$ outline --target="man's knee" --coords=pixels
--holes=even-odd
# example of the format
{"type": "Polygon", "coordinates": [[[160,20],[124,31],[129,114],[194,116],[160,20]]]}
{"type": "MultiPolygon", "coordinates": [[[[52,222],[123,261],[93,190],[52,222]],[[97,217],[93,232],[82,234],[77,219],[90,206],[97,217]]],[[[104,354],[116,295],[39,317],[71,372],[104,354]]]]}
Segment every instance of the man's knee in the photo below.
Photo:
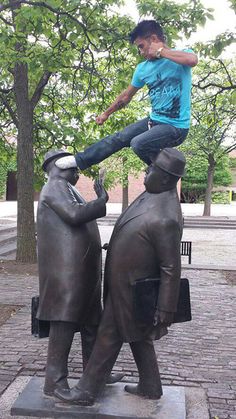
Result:
{"type": "Polygon", "coordinates": [[[145,149],[145,138],[144,138],[140,136],[137,136],[133,138],[130,143],[130,146],[134,152],[135,152],[138,156],[140,152],[142,153],[145,149]]]}

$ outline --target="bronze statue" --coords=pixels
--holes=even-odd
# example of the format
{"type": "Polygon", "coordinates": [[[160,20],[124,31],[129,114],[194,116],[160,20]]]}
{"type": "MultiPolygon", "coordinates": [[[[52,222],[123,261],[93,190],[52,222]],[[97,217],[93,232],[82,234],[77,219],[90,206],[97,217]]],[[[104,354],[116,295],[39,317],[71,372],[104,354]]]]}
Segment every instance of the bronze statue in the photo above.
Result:
{"type": "Polygon", "coordinates": [[[123,342],[129,342],[139,373],[139,385],[126,385],[125,390],[129,393],[153,399],[159,399],[162,394],[162,387],[153,342],[167,333],[167,327],[171,325],[176,310],[179,290],[181,265],[180,246],[182,231],[182,214],[176,187],[177,181],[184,174],[185,159],[182,153],[175,149],[167,148],[159,153],[147,170],[144,182],[146,191],[137,198],[120,217],[115,226],[108,248],[105,269],[105,293],[106,297],[105,308],[99,328],[95,346],[82,377],[76,386],[70,390],[62,389],[57,389],[54,394],[65,402],[91,405],[102,390],[121,348],[123,342]],[[133,292],[133,286],[139,279],[160,277],[160,286],[155,321],[148,325],[138,321],[135,315],[133,292]]]}
{"type": "MultiPolygon", "coordinates": [[[[95,219],[106,215],[106,204],[108,196],[100,181],[95,181],[94,188],[98,198],[87,204],[74,186],[78,179],[77,168],[62,170],[56,167],[55,163],[57,159],[70,154],[62,150],[51,150],[45,156],[43,167],[49,177],[48,181],[41,191],[38,207],[37,220],[38,248],[39,282],[40,293],[39,302],[39,308],[37,316],[40,320],[50,321],[50,330],[44,390],[45,394],[51,396],[56,388],[68,389],[67,377],[68,373],[67,362],[75,331],[81,331],[83,366],[85,368],[94,344],[102,310],[101,303],[101,244],[99,232],[95,219]]],[[[117,381],[120,377],[111,377],[111,381],[117,381]]]]}

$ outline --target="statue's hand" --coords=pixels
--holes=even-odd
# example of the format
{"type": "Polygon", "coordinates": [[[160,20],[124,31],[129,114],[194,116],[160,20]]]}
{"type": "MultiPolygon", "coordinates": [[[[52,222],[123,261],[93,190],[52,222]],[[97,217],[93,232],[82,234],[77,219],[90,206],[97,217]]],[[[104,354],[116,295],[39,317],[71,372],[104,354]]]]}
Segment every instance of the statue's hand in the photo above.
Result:
{"type": "Polygon", "coordinates": [[[154,325],[159,324],[166,326],[170,326],[173,322],[174,314],[173,312],[162,311],[158,309],[155,315],[154,325]]]}
{"type": "Polygon", "coordinates": [[[104,187],[103,186],[102,181],[97,179],[96,179],[94,183],[94,189],[96,194],[98,198],[103,198],[105,201],[106,202],[108,201],[109,197],[104,187]]]}
{"type": "Polygon", "coordinates": [[[55,163],[56,166],[61,169],[65,169],[76,168],[77,166],[76,160],[74,156],[66,156],[57,160],[55,163]]]}

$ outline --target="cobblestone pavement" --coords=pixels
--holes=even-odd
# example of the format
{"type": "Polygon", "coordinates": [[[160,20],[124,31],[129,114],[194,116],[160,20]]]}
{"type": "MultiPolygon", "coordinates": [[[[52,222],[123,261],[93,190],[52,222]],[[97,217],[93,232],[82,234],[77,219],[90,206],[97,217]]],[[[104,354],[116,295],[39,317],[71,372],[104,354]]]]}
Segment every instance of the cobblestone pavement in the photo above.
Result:
{"type": "MultiPolygon", "coordinates": [[[[192,310],[193,320],[189,323],[174,325],[169,329],[169,334],[155,344],[163,384],[184,386],[198,388],[203,388],[206,392],[211,419],[216,417],[220,419],[236,419],[236,312],[235,308],[236,286],[232,284],[235,278],[235,272],[213,271],[202,271],[192,270],[181,274],[189,278],[191,287],[192,310]]],[[[47,339],[38,340],[30,335],[30,305],[31,297],[37,294],[38,286],[37,277],[0,273],[0,303],[24,306],[0,327],[0,393],[1,395],[18,376],[44,375],[44,368],[46,360],[47,339]]],[[[124,344],[114,369],[125,373],[125,380],[137,382],[138,374],[128,345],[124,344]]],[[[70,376],[74,378],[80,377],[82,369],[80,340],[78,335],[74,341],[69,363],[70,376]]]]}

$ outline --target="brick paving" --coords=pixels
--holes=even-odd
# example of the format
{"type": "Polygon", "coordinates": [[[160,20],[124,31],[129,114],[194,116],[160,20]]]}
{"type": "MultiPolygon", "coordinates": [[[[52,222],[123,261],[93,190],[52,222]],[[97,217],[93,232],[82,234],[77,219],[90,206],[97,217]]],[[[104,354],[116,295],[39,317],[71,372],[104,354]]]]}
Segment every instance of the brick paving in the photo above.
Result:
{"type": "MultiPolygon", "coordinates": [[[[188,387],[203,388],[206,392],[210,415],[211,419],[236,419],[236,311],[235,307],[236,287],[236,272],[191,270],[182,274],[190,279],[193,321],[189,323],[174,325],[170,328],[168,336],[155,343],[163,384],[184,386],[188,387]]],[[[38,281],[36,276],[29,276],[8,274],[3,272],[0,276],[0,304],[18,305],[24,306],[5,322],[0,328],[0,395],[4,392],[16,377],[34,375],[40,376],[44,375],[47,347],[47,339],[38,339],[31,336],[30,331],[30,298],[38,292],[38,281]]],[[[126,372],[125,380],[137,382],[138,374],[128,345],[124,344],[114,369],[126,372]]],[[[78,335],[75,339],[71,353],[69,367],[71,377],[78,378],[82,370],[80,340],[78,335]]]]}

